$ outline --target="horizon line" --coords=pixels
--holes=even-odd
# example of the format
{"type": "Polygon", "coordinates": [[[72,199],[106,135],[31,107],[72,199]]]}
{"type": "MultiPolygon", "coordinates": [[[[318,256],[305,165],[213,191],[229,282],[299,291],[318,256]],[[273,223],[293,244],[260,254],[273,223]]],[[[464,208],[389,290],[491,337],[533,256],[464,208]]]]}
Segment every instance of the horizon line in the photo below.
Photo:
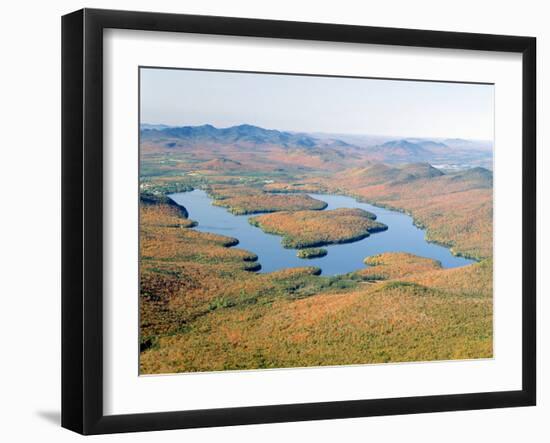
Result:
{"type": "Polygon", "coordinates": [[[492,139],[473,138],[469,138],[462,136],[448,136],[444,137],[440,136],[416,136],[391,134],[357,133],[328,132],[320,131],[300,131],[275,128],[269,128],[249,123],[243,123],[226,126],[216,126],[210,123],[196,124],[197,125],[187,124],[173,124],[161,123],[139,122],[139,125],[164,126],[171,128],[196,127],[210,126],[216,129],[227,129],[242,126],[249,126],[259,128],[265,130],[272,130],[280,132],[284,132],[300,134],[321,134],[333,136],[353,136],[376,137],[382,137],[408,139],[420,139],[443,140],[453,140],[451,139],[470,141],[485,142],[494,143],[492,139]]]}

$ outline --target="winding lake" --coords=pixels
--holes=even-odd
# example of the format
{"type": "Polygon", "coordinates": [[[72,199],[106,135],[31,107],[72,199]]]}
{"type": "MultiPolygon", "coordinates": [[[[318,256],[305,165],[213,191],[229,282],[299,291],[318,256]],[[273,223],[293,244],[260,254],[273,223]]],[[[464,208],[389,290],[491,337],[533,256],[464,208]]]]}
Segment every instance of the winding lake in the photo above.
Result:
{"type": "Polygon", "coordinates": [[[283,248],[281,244],[282,237],[265,233],[260,229],[249,224],[248,218],[255,215],[233,215],[225,208],[212,205],[211,200],[203,189],[189,192],[170,194],[170,198],[187,209],[189,213],[189,218],[198,222],[197,230],[235,237],[240,241],[237,247],[256,253],[262,268],[260,272],[270,272],[290,267],[315,266],[322,268],[322,275],[334,275],[343,274],[366,267],[362,262],[365,257],[387,252],[406,252],[440,261],[443,267],[448,268],[463,266],[474,262],[469,259],[453,256],[447,248],[425,241],[425,231],[413,225],[413,219],[408,215],[357,201],[353,198],[339,195],[308,194],[312,197],[327,203],[327,209],[346,208],[360,208],[376,214],[377,220],[387,225],[389,230],[373,234],[362,240],[352,243],[323,246],[329,252],[325,257],[310,259],[301,259],[296,256],[296,250],[283,248]]]}

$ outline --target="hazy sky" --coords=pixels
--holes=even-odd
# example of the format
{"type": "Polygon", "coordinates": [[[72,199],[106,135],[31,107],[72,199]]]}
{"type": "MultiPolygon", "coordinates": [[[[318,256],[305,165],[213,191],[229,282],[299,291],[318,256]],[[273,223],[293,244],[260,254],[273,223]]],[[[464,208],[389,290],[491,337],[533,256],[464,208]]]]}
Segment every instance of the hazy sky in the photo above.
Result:
{"type": "Polygon", "coordinates": [[[226,127],[245,123],[272,129],[293,131],[428,137],[453,137],[493,140],[494,86],[448,83],[336,78],[287,75],[254,74],[141,68],[141,122],[174,125],[194,125],[211,124],[217,127],[226,127]]]}

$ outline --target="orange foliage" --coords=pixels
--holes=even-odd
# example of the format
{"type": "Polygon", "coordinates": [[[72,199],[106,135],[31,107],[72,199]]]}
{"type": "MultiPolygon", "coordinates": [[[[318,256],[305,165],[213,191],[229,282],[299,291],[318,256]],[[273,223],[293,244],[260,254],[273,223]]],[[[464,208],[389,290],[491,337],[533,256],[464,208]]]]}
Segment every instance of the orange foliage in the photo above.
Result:
{"type": "Polygon", "coordinates": [[[327,211],[310,211],[282,212],[254,217],[250,219],[250,223],[260,227],[265,231],[283,236],[283,246],[291,248],[301,248],[354,241],[367,237],[371,233],[386,229],[386,225],[375,221],[375,215],[361,209],[354,208],[350,209],[341,208],[327,211]]]}
{"type": "Polygon", "coordinates": [[[385,253],[369,257],[364,260],[368,267],[364,269],[355,272],[355,274],[360,276],[368,280],[384,280],[402,278],[412,274],[416,274],[432,270],[441,269],[440,263],[435,260],[421,257],[407,253],[385,253]]]}

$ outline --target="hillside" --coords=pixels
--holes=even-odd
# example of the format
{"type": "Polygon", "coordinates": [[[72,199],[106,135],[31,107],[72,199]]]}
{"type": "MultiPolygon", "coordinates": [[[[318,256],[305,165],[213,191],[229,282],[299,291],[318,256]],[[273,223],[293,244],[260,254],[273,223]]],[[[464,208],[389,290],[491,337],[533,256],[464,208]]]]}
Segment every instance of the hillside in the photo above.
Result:
{"type": "Polygon", "coordinates": [[[392,163],[425,160],[429,159],[432,153],[427,149],[423,147],[420,143],[414,143],[403,139],[401,140],[393,140],[368,149],[369,157],[375,160],[384,161],[391,157],[392,163]]]}
{"type": "Polygon", "coordinates": [[[413,215],[416,223],[427,228],[427,239],[449,246],[454,253],[477,258],[492,257],[493,208],[492,172],[483,168],[475,168],[465,171],[446,174],[428,164],[414,164],[396,168],[385,165],[373,165],[366,168],[347,170],[321,179],[305,179],[304,184],[318,183],[323,188],[347,193],[376,204],[404,211],[413,215]]]}
{"type": "Polygon", "coordinates": [[[382,163],[375,163],[363,168],[354,168],[346,170],[334,176],[335,180],[344,179],[349,185],[356,186],[364,186],[380,184],[389,184],[406,183],[420,179],[427,179],[441,176],[445,174],[428,163],[419,163],[407,164],[400,166],[392,166],[382,163]]]}

